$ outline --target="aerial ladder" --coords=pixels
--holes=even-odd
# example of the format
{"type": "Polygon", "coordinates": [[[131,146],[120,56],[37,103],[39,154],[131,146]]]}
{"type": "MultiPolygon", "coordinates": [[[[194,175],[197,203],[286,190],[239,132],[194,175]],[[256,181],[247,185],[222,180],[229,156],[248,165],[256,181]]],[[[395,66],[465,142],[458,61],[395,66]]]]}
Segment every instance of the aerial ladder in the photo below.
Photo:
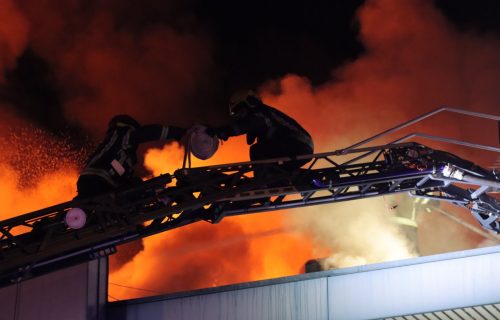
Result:
{"type": "Polygon", "coordinates": [[[408,140],[414,138],[427,139],[500,153],[500,148],[419,133],[412,133],[386,144],[366,147],[362,146],[441,112],[450,112],[499,121],[499,116],[446,107],[442,107],[348,147],[331,152],[268,160],[179,169],[172,174],[164,174],[145,181],[136,186],[85,199],[77,199],[5,220],[0,222],[0,285],[7,285],[66,266],[114,253],[117,245],[204,220],[214,224],[226,217],[346,201],[406,192],[412,196],[444,201],[469,210],[483,228],[492,233],[500,233],[500,202],[496,197],[500,189],[500,173],[495,169],[486,169],[446,151],[437,150],[408,140]],[[293,172],[283,169],[283,163],[308,159],[308,164],[293,172]],[[255,170],[269,174],[254,174],[255,170]]]}

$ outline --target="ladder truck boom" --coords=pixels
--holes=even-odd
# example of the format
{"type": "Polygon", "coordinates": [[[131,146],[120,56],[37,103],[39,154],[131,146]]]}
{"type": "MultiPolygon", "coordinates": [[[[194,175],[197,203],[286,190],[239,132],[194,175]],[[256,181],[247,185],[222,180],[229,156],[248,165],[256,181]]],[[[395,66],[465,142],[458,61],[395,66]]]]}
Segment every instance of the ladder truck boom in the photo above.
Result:
{"type": "MultiPolygon", "coordinates": [[[[117,245],[201,221],[217,223],[225,217],[339,202],[406,192],[414,196],[446,201],[469,210],[483,228],[491,232],[500,233],[500,201],[495,197],[500,190],[500,175],[495,169],[488,170],[448,152],[433,149],[415,142],[404,142],[400,139],[393,143],[369,147],[359,148],[360,144],[332,152],[278,159],[181,169],[171,174],[160,175],[135,186],[90,198],[74,200],[5,220],[0,222],[0,285],[5,285],[32,277],[52,270],[114,252],[117,245]],[[285,162],[309,159],[307,166],[290,173],[282,167],[285,162]],[[265,176],[254,175],[254,171],[269,173],[265,176]]],[[[484,147],[488,151],[500,152],[500,148],[484,147]]],[[[393,132],[394,128],[385,132],[393,132]]]]}

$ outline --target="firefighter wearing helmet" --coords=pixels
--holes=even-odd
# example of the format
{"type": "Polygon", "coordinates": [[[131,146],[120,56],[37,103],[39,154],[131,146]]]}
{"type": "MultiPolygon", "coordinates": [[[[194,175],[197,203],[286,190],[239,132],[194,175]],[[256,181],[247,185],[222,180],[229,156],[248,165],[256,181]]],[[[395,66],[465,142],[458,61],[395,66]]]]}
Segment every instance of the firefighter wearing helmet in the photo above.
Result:
{"type": "Polygon", "coordinates": [[[159,125],[161,124],[140,125],[135,119],[128,115],[117,115],[112,118],[109,123],[105,138],[97,148],[93,155],[89,158],[77,181],[78,198],[88,197],[108,192],[115,189],[128,186],[141,181],[140,178],[134,176],[134,168],[137,163],[137,151],[139,144],[152,141],[160,140],[174,140],[181,141],[187,131],[186,129],[173,126],[159,125]]]}
{"type": "MultiPolygon", "coordinates": [[[[245,91],[238,91],[231,96],[229,104],[229,113],[234,122],[230,125],[217,128],[209,128],[208,132],[215,135],[222,140],[226,140],[230,137],[246,134],[247,145],[250,145],[250,157],[251,161],[311,154],[312,154],[314,149],[313,142],[311,136],[300,124],[290,117],[282,112],[274,108],[263,103],[258,94],[250,90],[245,91]]],[[[285,162],[283,168],[291,171],[300,167],[310,160],[304,160],[289,162],[285,162]]]]}

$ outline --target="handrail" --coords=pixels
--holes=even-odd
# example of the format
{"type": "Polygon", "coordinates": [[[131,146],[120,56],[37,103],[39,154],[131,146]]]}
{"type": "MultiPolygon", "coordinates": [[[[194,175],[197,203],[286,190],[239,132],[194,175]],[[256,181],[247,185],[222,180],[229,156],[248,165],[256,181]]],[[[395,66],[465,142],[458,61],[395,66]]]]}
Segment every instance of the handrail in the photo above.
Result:
{"type": "Polygon", "coordinates": [[[378,134],[367,139],[361,141],[341,150],[341,152],[345,153],[350,150],[359,146],[375,140],[394,132],[409,126],[437,114],[445,111],[483,118],[500,121],[500,116],[492,115],[483,113],[475,112],[463,109],[455,108],[445,106],[432,111],[421,115],[411,120],[405,122],[401,124],[390,129],[384,131],[378,134]]]}

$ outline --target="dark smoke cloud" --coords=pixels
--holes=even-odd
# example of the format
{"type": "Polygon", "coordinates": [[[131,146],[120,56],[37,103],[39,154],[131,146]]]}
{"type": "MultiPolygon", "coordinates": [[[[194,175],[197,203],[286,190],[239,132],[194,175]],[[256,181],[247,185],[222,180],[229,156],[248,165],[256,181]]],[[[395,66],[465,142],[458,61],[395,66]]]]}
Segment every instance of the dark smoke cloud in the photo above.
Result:
{"type": "Polygon", "coordinates": [[[0,21],[3,21],[0,25],[0,83],[3,83],[3,73],[8,69],[15,67],[16,59],[24,50],[27,44],[28,32],[29,25],[27,20],[23,14],[19,10],[16,3],[10,0],[0,0],[0,21]]]}
{"type": "Polygon", "coordinates": [[[212,78],[212,50],[209,38],[188,10],[190,6],[189,2],[165,1],[152,0],[139,3],[126,3],[122,1],[58,1],[50,0],[14,2],[7,0],[2,0],[0,14],[3,23],[0,29],[0,72],[2,80],[0,91],[0,100],[12,104],[17,114],[56,133],[68,126],[73,129],[84,126],[94,137],[100,137],[109,118],[116,113],[129,113],[144,121],[157,121],[192,124],[193,120],[186,116],[194,105],[195,97],[203,96],[203,92],[209,92],[212,78]]]}
{"type": "MultiPolygon", "coordinates": [[[[221,89],[211,82],[220,76],[233,87],[241,85],[257,85],[273,77],[280,78],[265,85],[265,97],[273,104],[281,106],[311,131],[317,143],[317,152],[340,148],[443,104],[465,107],[478,111],[496,113],[500,97],[496,88],[500,80],[499,41],[497,36],[474,31],[458,32],[433,6],[433,1],[368,0],[359,12],[360,26],[359,40],[366,49],[363,53],[354,40],[335,42],[327,51],[320,44],[328,41],[337,25],[312,23],[313,33],[324,27],[327,31],[318,39],[300,30],[284,30],[271,24],[278,17],[285,17],[287,28],[304,22],[306,15],[331,18],[331,8],[317,7],[313,4],[300,7],[269,5],[275,11],[268,12],[255,3],[242,21],[238,7],[233,7],[223,40],[231,39],[228,51],[223,48],[228,44],[213,42],[210,23],[202,24],[190,10],[194,2],[149,0],[141,2],[67,0],[30,0],[19,2],[0,0],[0,73],[15,72],[7,76],[8,88],[17,93],[16,99],[1,91],[0,138],[7,139],[7,134],[20,117],[44,117],[37,122],[48,124],[47,118],[59,119],[50,125],[54,128],[65,122],[83,127],[96,138],[100,137],[109,118],[116,113],[129,113],[144,121],[158,121],[188,125],[204,117],[216,121],[218,117],[209,118],[211,104],[199,98],[221,89]],[[27,73],[38,79],[42,94],[21,104],[19,96],[32,91],[24,78],[16,82],[17,64],[29,60],[27,73]],[[345,62],[346,55],[337,53],[336,65],[330,59],[331,53],[345,50],[345,43],[352,45],[349,57],[356,60],[345,62]],[[31,74],[36,59],[47,68],[31,74]],[[218,62],[229,60],[222,70],[215,70],[214,55],[218,62]],[[320,81],[307,73],[311,67],[322,74],[320,81]],[[246,24],[246,32],[241,33],[239,27],[246,24]],[[258,15],[265,17],[255,25],[258,15]],[[346,63],[341,68],[338,59],[346,63]],[[325,75],[333,75],[324,82],[325,75]],[[51,97],[42,97],[47,91],[51,97]]],[[[206,224],[175,231],[150,240],[132,245],[115,267],[118,273],[125,261],[143,256],[143,263],[135,263],[136,273],[128,273],[120,279],[124,283],[161,291],[172,291],[229,282],[245,281],[254,268],[259,268],[260,260],[247,256],[250,244],[237,242],[205,251],[206,242],[221,243],[226,236],[240,237],[243,232],[239,225],[225,224],[223,233],[206,224]],[[160,280],[156,270],[164,271],[160,280]],[[233,261],[239,253],[241,260],[233,261]],[[175,256],[182,251],[183,257],[175,256]]],[[[495,125],[467,124],[458,116],[450,120],[426,123],[426,128],[460,138],[466,138],[485,143],[493,141],[481,133],[496,130],[495,125]]],[[[431,234],[443,224],[433,220],[431,234]]],[[[447,241],[458,241],[450,236],[440,240],[444,247],[447,241]]],[[[261,252],[271,246],[271,241],[258,248],[261,252]]],[[[216,12],[227,5],[223,3],[214,7],[216,12]]],[[[218,115],[226,108],[221,103],[218,115]]],[[[21,193],[14,187],[7,191],[21,193]]],[[[465,238],[464,246],[472,244],[465,238]]],[[[472,154],[460,151],[466,157],[472,154]]],[[[29,147],[22,152],[31,153],[29,147]]]]}
{"type": "MultiPolygon", "coordinates": [[[[193,123],[192,116],[193,96],[205,90],[211,76],[212,68],[210,42],[194,18],[184,11],[189,2],[165,1],[154,0],[132,3],[120,1],[60,1],[46,0],[15,3],[9,0],[0,0],[0,73],[2,77],[0,92],[0,128],[1,164],[6,171],[1,173],[9,176],[9,184],[1,187],[3,193],[26,192],[37,185],[45,176],[62,168],[71,167],[71,177],[75,167],[81,167],[91,149],[85,137],[76,146],[74,140],[79,137],[78,129],[82,126],[95,140],[99,139],[110,117],[118,113],[129,113],[143,122],[159,122],[189,125],[193,123]],[[48,129],[62,136],[55,136],[37,126],[48,129]]],[[[143,248],[140,241],[124,248],[116,261],[129,260],[143,248]]],[[[20,213],[18,207],[5,204],[5,211],[20,213]]]]}
{"type": "MultiPolygon", "coordinates": [[[[360,37],[367,51],[354,61],[332,71],[334,79],[320,86],[313,86],[307,78],[292,74],[264,86],[270,102],[283,107],[314,133],[322,152],[343,147],[436,108],[445,105],[494,114],[498,109],[500,97],[495,89],[500,79],[500,60],[496,54],[500,48],[500,39],[491,35],[481,35],[469,32],[465,33],[458,32],[433,6],[431,1],[407,1],[382,0],[378,1],[367,1],[359,11],[360,27],[360,37]],[[276,86],[282,94],[275,95],[276,86]]],[[[447,114],[424,123],[424,127],[414,126],[411,131],[425,130],[484,143],[496,144],[496,135],[483,135],[477,129],[478,121],[464,121],[468,118],[447,114]]],[[[480,121],[486,130],[495,130],[496,125],[493,121],[480,121]]]]}
{"type": "MultiPolygon", "coordinates": [[[[195,122],[220,123],[227,119],[226,103],[231,90],[246,86],[254,86],[270,78],[293,72],[309,75],[314,82],[322,82],[329,74],[331,68],[356,54],[361,46],[354,36],[356,29],[351,17],[362,0],[321,3],[305,3],[299,6],[281,2],[256,1],[242,10],[239,5],[229,1],[206,2],[197,0],[181,1],[150,0],[138,2],[82,0],[59,1],[53,0],[28,1],[16,3],[29,27],[29,38],[25,41],[34,54],[49,65],[48,73],[56,74],[52,84],[61,107],[50,108],[48,116],[40,116],[41,105],[33,101],[30,107],[18,105],[19,109],[25,109],[24,115],[57,131],[57,124],[44,122],[58,117],[70,125],[82,124],[93,132],[112,112],[124,110],[135,114],[144,121],[159,120],[191,124],[195,122]],[[91,118],[86,114],[99,110],[99,117],[91,118]],[[164,116],[159,109],[168,109],[164,116]],[[146,106],[140,109],[137,104],[146,106]]],[[[18,95],[30,95],[26,88],[18,95]]]]}
{"type": "Polygon", "coordinates": [[[185,115],[190,96],[206,83],[211,71],[211,47],[201,31],[190,21],[185,22],[173,19],[168,23],[162,20],[175,14],[175,6],[162,5],[157,1],[151,1],[146,5],[136,5],[115,1],[104,2],[96,1],[70,1],[69,2],[49,1],[24,1],[21,8],[31,25],[30,44],[34,51],[49,63],[56,75],[58,85],[62,93],[64,115],[68,121],[79,124],[93,132],[102,133],[110,117],[118,113],[128,113],[143,121],[188,122],[185,115]],[[148,8],[144,19],[136,13],[141,8],[148,8]],[[153,17],[155,6],[159,9],[153,17]]]}

